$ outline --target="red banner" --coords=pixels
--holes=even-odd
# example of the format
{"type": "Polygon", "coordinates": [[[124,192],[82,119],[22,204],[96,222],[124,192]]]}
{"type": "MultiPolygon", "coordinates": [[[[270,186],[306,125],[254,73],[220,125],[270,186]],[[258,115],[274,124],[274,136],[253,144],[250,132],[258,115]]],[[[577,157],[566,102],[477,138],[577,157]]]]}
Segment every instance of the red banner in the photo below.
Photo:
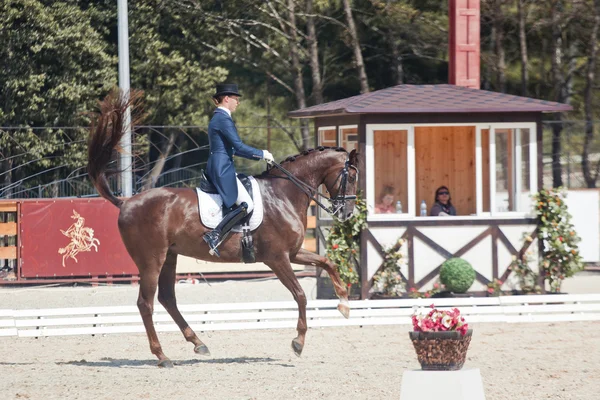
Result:
{"type": "Polygon", "coordinates": [[[137,275],[138,271],[122,243],[117,224],[119,210],[109,202],[103,199],[49,199],[22,201],[20,222],[21,266],[21,277],[30,278],[41,277],[80,277],[114,275],[137,275]]]}

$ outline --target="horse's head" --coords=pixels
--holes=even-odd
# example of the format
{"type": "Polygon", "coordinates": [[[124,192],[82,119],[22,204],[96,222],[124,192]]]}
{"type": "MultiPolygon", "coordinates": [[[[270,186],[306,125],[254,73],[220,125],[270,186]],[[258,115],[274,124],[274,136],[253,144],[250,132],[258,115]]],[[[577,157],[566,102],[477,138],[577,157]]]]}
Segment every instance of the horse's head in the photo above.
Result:
{"type": "Polygon", "coordinates": [[[358,153],[353,149],[349,154],[345,152],[341,153],[345,155],[344,160],[340,158],[340,162],[328,169],[325,178],[324,183],[330,195],[332,205],[333,215],[343,222],[352,216],[354,209],[357,189],[358,175],[358,153]]]}

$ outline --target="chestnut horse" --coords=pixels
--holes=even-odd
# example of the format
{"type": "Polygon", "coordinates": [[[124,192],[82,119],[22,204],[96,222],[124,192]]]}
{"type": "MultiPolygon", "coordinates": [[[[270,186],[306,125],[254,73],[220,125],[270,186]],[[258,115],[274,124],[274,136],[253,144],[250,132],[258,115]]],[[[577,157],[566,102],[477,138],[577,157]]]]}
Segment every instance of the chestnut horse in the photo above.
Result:
{"type": "MultiPolygon", "coordinates": [[[[196,190],[189,188],[153,188],[123,200],[113,196],[106,178],[117,171],[108,169],[113,153],[125,132],[124,121],[126,109],[139,103],[140,94],[132,93],[130,98],[119,92],[112,92],[100,105],[101,113],[97,115],[90,131],[88,154],[88,173],[99,194],[120,209],[118,224],[121,237],[128,252],[138,268],[140,279],[139,295],[137,303],[149,341],[151,352],[158,357],[158,367],[172,367],[173,363],[163,352],[154,327],[153,318],[154,298],[158,287],[158,299],[180,328],[186,340],[193,343],[195,353],[209,356],[208,349],[186,322],[177,307],[175,293],[177,254],[214,262],[241,262],[241,234],[233,233],[220,245],[221,259],[209,255],[209,247],[201,238],[209,230],[200,220],[196,190]]],[[[354,149],[350,154],[340,148],[320,148],[284,160],[285,169],[278,165],[256,177],[263,198],[264,212],[263,222],[253,235],[256,260],[269,266],[283,284],[292,294],[298,305],[299,316],[297,326],[298,336],[292,340],[292,349],[298,357],[303,350],[307,328],[306,317],[306,296],[293,271],[291,263],[317,266],[324,269],[330,276],[339,300],[338,309],[347,319],[350,311],[347,292],[333,263],[326,258],[301,248],[307,225],[307,212],[311,199],[315,199],[316,189],[323,183],[332,197],[332,202],[339,205],[332,212],[343,218],[349,217],[353,211],[356,189],[358,156],[354,149]]]]}

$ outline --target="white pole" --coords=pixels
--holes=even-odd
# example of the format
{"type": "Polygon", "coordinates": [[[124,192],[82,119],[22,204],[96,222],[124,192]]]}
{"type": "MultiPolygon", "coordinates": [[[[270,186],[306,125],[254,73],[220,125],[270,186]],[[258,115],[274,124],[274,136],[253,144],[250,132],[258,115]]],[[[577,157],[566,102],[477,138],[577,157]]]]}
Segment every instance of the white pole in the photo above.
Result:
{"type": "MultiPolygon", "coordinates": [[[[119,80],[119,87],[128,97],[130,88],[129,52],[127,0],[118,0],[118,56],[119,62],[118,66],[119,80]]],[[[122,196],[131,197],[133,188],[132,153],[132,145],[131,120],[130,109],[128,108],[125,115],[124,126],[126,132],[121,141],[122,153],[120,153],[119,166],[122,172],[120,178],[122,196]]]]}

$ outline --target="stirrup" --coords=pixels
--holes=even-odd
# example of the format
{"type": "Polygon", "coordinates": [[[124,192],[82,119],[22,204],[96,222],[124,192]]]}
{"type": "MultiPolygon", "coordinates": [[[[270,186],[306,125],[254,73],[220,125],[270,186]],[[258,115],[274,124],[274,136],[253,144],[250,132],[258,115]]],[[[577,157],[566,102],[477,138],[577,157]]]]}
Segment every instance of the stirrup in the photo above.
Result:
{"type": "Polygon", "coordinates": [[[211,256],[215,256],[220,257],[220,253],[217,248],[219,246],[220,242],[220,234],[217,234],[217,238],[213,238],[213,235],[210,235],[215,231],[211,231],[203,236],[204,241],[208,244],[209,248],[209,253],[211,256]]]}

